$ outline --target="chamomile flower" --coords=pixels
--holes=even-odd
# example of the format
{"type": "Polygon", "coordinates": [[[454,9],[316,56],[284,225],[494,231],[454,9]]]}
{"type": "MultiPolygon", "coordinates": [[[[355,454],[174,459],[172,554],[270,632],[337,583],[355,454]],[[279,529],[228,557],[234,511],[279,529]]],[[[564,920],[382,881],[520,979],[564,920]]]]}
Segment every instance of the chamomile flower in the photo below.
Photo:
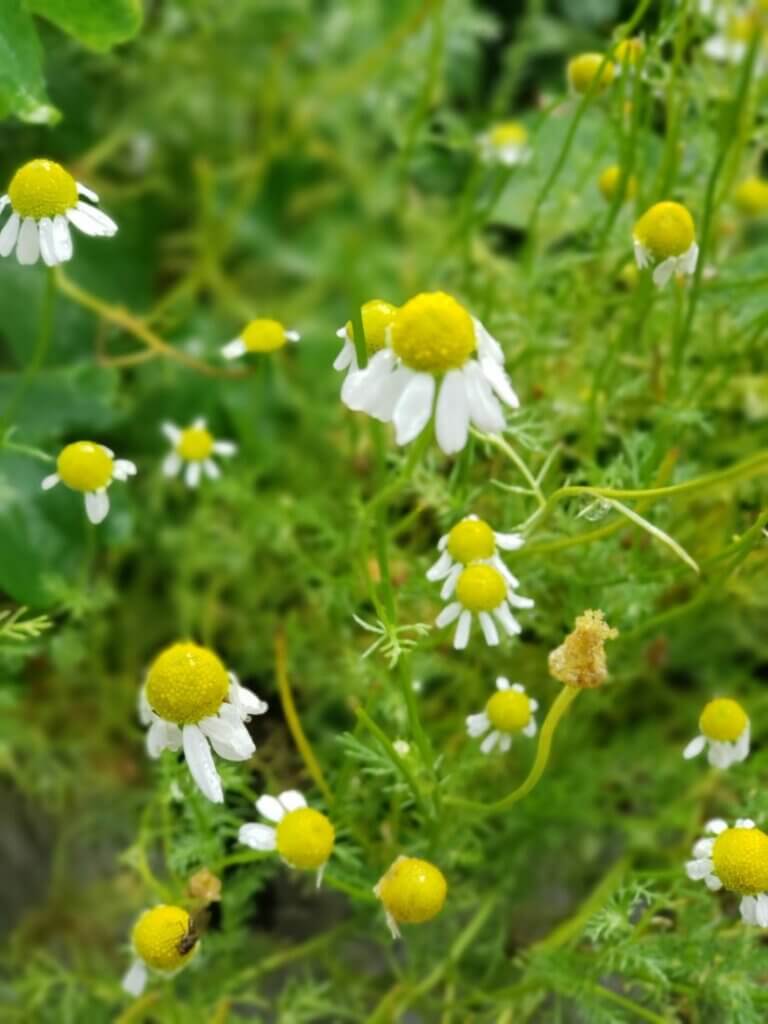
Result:
{"type": "Polygon", "coordinates": [[[755,34],[762,33],[761,49],[756,62],[756,71],[763,74],[768,68],[768,35],[766,31],[765,15],[756,7],[718,12],[716,18],[720,31],[703,42],[703,50],[707,56],[719,62],[735,64],[741,63],[745,58],[755,34]]]}
{"type": "Polygon", "coordinates": [[[729,698],[716,698],[706,704],[699,719],[700,734],[688,743],[683,753],[685,759],[695,758],[707,747],[709,764],[720,769],[727,769],[732,765],[743,761],[748,757],[750,746],[750,721],[744,710],[738,702],[729,698]]]}
{"type": "Polygon", "coordinates": [[[349,374],[341,397],[348,407],[394,424],[397,444],[409,444],[424,430],[434,414],[438,446],[447,454],[455,454],[465,447],[471,422],[485,433],[503,430],[505,420],[499,400],[514,409],[520,404],[504,370],[504,355],[499,345],[456,299],[442,292],[420,293],[398,308],[385,333],[387,344],[373,356],[365,368],[349,374]]]}
{"type": "Polygon", "coordinates": [[[467,732],[471,738],[485,737],[480,748],[483,754],[490,754],[497,746],[503,754],[510,749],[514,735],[521,734],[529,738],[535,736],[537,729],[534,713],[538,707],[538,702],[527,695],[523,686],[518,683],[512,684],[504,677],[497,677],[496,682],[497,692],[492,695],[487,702],[484,711],[466,717],[467,732]]]}
{"type": "Polygon", "coordinates": [[[585,53],[572,58],[568,63],[566,71],[569,85],[575,93],[583,95],[591,91],[598,93],[605,91],[611,84],[615,76],[615,68],[612,62],[599,53],[585,53]]]}
{"type": "Polygon", "coordinates": [[[166,749],[177,751],[183,749],[188,768],[200,791],[212,802],[223,803],[223,790],[210,747],[220,756],[231,761],[245,761],[255,752],[255,745],[245,725],[253,715],[265,714],[269,706],[240,684],[236,676],[227,670],[213,651],[191,642],[180,642],[167,647],[153,661],[140,694],[139,712],[142,723],[147,726],[147,749],[150,757],[157,758],[166,749]]]}
{"type": "Polygon", "coordinates": [[[221,352],[225,359],[233,360],[251,353],[270,353],[278,350],[288,343],[297,343],[300,339],[300,334],[294,330],[288,330],[277,320],[265,318],[259,318],[249,322],[237,337],[222,347],[221,352]]]}
{"type": "Polygon", "coordinates": [[[642,269],[653,264],[653,282],[660,288],[664,287],[671,277],[676,274],[693,275],[697,265],[699,250],[695,237],[695,225],[690,213],[681,203],[665,201],[656,204],[646,211],[635,224],[633,238],[636,263],[642,269]]]}
{"type": "Polygon", "coordinates": [[[0,256],[6,257],[15,250],[19,264],[32,265],[41,257],[49,267],[71,260],[73,252],[70,224],[87,235],[108,237],[116,234],[117,226],[99,207],[96,193],[76,181],[59,163],[46,159],[34,159],[16,171],[9,185],[7,194],[0,196],[0,214],[9,206],[12,213],[0,232],[0,256]]]}
{"type": "Polygon", "coordinates": [[[426,860],[400,855],[374,887],[374,893],[384,906],[388,926],[394,940],[400,937],[399,925],[424,923],[434,918],[443,908],[447,893],[447,883],[440,869],[426,860]]]}
{"type": "Polygon", "coordinates": [[[530,608],[534,602],[530,599],[518,596],[503,573],[493,565],[482,562],[475,562],[461,569],[455,584],[455,600],[448,604],[438,616],[435,623],[438,628],[443,628],[458,620],[454,636],[453,645],[456,650],[466,649],[470,637],[473,616],[477,616],[486,643],[490,646],[497,646],[500,640],[497,622],[509,636],[519,635],[522,629],[509,607],[530,608]]]}
{"type": "Polygon", "coordinates": [[[479,138],[482,157],[488,162],[496,162],[508,167],[524,164],[530,159],[531,153],[528,143],[528,132],[524,125],[516,121],[507,121],[496,124],[479,138]]]}
{"type": "Polygon", "coordinates": [[[333,850],[335,839],[335,831],[331,822],[324,814],[308,807],[304,796],[296,790],[287,790],[276,796],[262,795],[256,803],[256,807],[261,816],[274,824],[248,823],[240,827],[238,838],[241,843],[259,851],[276,851],[285,863],[295,869],[317,871],[317,888],[321,885],[324,870],[333,850]]]}
{"type": "MultiPolygon", "coordinates": [[[[366,346],[369,359],[387,346],[387,332],[397,312],[397,307],[382,299],[373,299],[365,303],[361,308],[361,315],[366,346]]],[[[350,374],[359,370],[354,338],[354,328],[352,321],[348,321],[345,325],[337,330],[336,335],[344,343],[332,367],[338,371],[348,370],[350,374]]],[[[346,403],[345,392],[346,380],[342,390],[342,400],[346,403]]]]}
{"type": "MultiPolygon", "coordinates": [[[[426,574],[428,580],[433,581],[445,580],[439,596],[446,601],[453,593],[463,568],[474,562],[482,561],[493,566],[503,574],[511,588],[517,588],[520,582],[509,570],[498,553],[499,549],[513,551],[522,547],[524,540],[520,534],[496,532],[483,520],[473,514],[463,519],[438,540],[439,557],[426,574]]],[[[533,602],[526,601],[521,607],[533,607],[533,602]]]]}
{"type": "Polygon", "coordinates": [[[696,881],[703,880],[710,890],[716,891],[722,888],[741,896],[740,911],[743,922],[764,928],[768,927],[768,836],[750,819],[737,819],[734,826],[730,828],[723,819],[713,819],[704,828],[709,835],[697,841],[693,848],[693,859],[686,863],[686,872],[689,878],[696,881]]]}
{"type": "Polygon", "coordinates": [[[220,476],[220,470],[212,456],[231,457],[236,453],[237,447],[232,441],[216,440],[208,429],[205,418],[197,418],[189,427],[182,429],[169,422],[163,423],[161,429],[172,445],[172,450],[166,457],[162,465],[162,473],[168,477],[177,476],[186,463],[184,478],[186,485],[193,489],[198,485],[203,474],[214,480],[220,476]]]}
{"type": "MultiPolygon", "coordinates": [[[[622,168],[618,165],[611,165],[602,171],[598,179],[598,187],[605,200],[611,203],[616,198],[622,179],[622,168]]],[[[637,189],[637,180],[635,176],[630,174],[624,180],[621,198],[622,202],[626,199],[633,198],[637,189]]]]}
{"type": "Polygon", "coordinates": [[[765,216],[768,212],[768,180],[753,174],[741,181],[734,191],[733,196],[733,201],[740,211],[748,216],[757,217],[765,216]]]}
{"type": "Polygon", "coordinates": [[[116,459],[112,450],[100,444],[89,441],[79,441],[67,445],[57,456],[57,472],[44,478],[41,485],[44,490],[48,490],[60,483],[84,494],[85,508],[88,519],[95,524],[101,523],[108,513],[110,505],[107,489],[114,480],[123,482],[137,473],[136,465],[128,460],[116,459]]]}
{"type": "Polygon", "coordinates": [[[131,966],[122,979],[122,988],[128,993],[137,997],[144,991],[150,970],[169,977],[186,966],[199,949],[200,941],[190,914],[181,907],[161,904],[143,912],[134,926],[131,937],[134,959],[131,966]]]}

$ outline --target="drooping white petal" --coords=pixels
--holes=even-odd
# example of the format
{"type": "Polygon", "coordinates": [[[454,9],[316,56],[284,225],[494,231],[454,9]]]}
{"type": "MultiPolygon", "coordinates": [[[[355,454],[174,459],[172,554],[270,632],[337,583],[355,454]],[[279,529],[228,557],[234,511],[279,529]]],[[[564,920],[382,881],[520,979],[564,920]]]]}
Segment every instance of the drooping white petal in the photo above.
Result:
{"type": "Polygon", "coordinates": [[[469,640],[471,629],[472,617],[471,612],[465,609],[460,614],[454,637],[453,646],[455,650],[462,650],[466,648],[469,640]]]}
{"type": "Polygon", "coordinates": [[[62,215],[57,215],[53,221],[53,235],[54,245],[58,261],[61,263],[69,261],[73,253],[73,245],[68,222],[66,218],[62,215]]]}
{"type": "Polygon", "coordinates": [[[396,442],[400,445],[408,444],[418,436],[430,420],[435,390],[435,380],[431,374],[418,373],[412,375],[394,409],[392,418],[395,429],[396,442]]]}
{"type": "Polygon", "coordinates": [[[137,467],[132,461],[121,459],[114,461],[113,470],[113,478],[123,482],[137,473],[137,467]]]}
{"type": "Polygon", "coordinates": [[[453,560],[450,554],[445,550],[426,573],[426,578],[432,582],[443,579],[450,571],[453,565],[453,560]]]}
{"type": "Polygon", "coordinates": [[[256,808],[261,815],[268,820],[277,823],[285,816],[285,809],[279,800],[275,797],[270,795],[264,794],[256,801],[256,808]]]}
{"type": "Polygon", "coordinates": [[[511,408],[515,409],[519,407],[519,400],[511,385],[503,366],[490,357],[485,357],[480,360],[481,370],[485,378],[491,386],[499,399],[511,408]]]}
{"type": "Polygon", "coordinates": [[[759,893],[755,898],[756,905],[755,910],[755,917],[757,925],[762,928],[768,927],[768,896],[764,893],[759,893]]]}
{"type": "Polygon", "coordinates": [[[478,353],[481,357],[487,355],[491,356],[495,361],[504,364],[504,353],[498,341],[492,336],[478,319],[473,318],[478,353]]]}
{"type": "Polygon", "coordinates": [[[140,722],[145,726],[149,726],[153,722],[156,717],[149,704],[146,694],[145,687],[141,686],[139,691],[138,704],[138,713],[140,722]]]}
{"type": "Polygon", "coordinates": [[[469,736],[475,738],[487,732],[490,727],[490,721],[485,711],[467,716],[466,721],[467,731],[469,736]]]}
{"type": "Polygon", "coordinates": [[[238,834],[238,838],[239,842],[253,849],[266,852],[276,849],[276,830],[269,826],[259,823],[248,823],[240,827],[238,834]]]}
{"type": "Polygon", "coordinates": [[[458,618],[462,611],[462,606],[457,602],[453,602],[445,607],[440,613],[435,621],[436,628],[442,628],[450,624],[458,618]]]}
{"type": "Polygon", "coordinates": [[[197,725],[210,741],[216,753],[228,760],[239,761],[246,760],[252,756],[255,751],[255,745],[245,726],[238,718],[234,724],[216,715],[202,719],[197,725]]]}
{"type": "Polygon", "coordinates": [[[494,532],[494,536],[497,546],[505,550],[519,550],[525,543],[523,536],[517,533],[510,533],[494,532]]]}
{"type": "Polygon", "coordinates": [[[176,425],[168,421],[164,421],[161,425],[161,431],[168,439],[172,444],[176,445],[180,439],[182,432],[176,425]]]}
{"type": "Polygon", "coordinates": [[[487,754],[491,753],[500,739],[499,731],[493,730],[485,737],[480,746],[481,753],[487,754]]]}
{"type": "Polygon", "coordinates": [[[440,597],[444,600],[448,600],[453,594],[464,567],[460,565],[454,565],[448,574],[441,588],[440,597]]]}
{"type": "Polygon", "coordinates": [[[757,925],[757,901],[755,897],[751,896],[744,896],[740,902],[740,912],[742,920],[747,924],[752,925],[757,925]]]}
{"type": "Polygon", "coordinates": [[[42,490],[48,490],[55,486],[60,482],[60,478],[57,472],[49,475],[44,478],[41,484],[42,490]]]}
{"type": "Polygon", "coordinates": [[[520,582],[518,578],[514,576],[501,558],[499,554],[495,553],[489,561],[502,575],[508,583],[510,587],[515,588],[519,586],[520,582]]]}
{"type": "Polygon", "coordinates": [[[116,223],[101,210],[81,201],[73,208],[67,211],[66,216],[77,228],[85,234],[96,237],[112,237],[118,230],[116,223]]]}
{"type": "Polygon", "coordinates": [[[709,741],[708,758],[708,763],[712,766],[721,770],[726,770],[732,765],[732,744],[727,742],[709,741]]]}
{"type": "Polygon", "coordinates": [[[357,369],[355,348],[353,344],[346,339],[342,348],[333,363],[333,370],[342,371],[354,365],[354,368],[357,369]]]}
{"type": "Polygon", "coordinates": [[[50,267],[55,266],[58,262],[54,239],[53,222],[50,218],[42,218],[39,223],[39,237],[40,253],[45,264],[50,267]]]}
{"type": "Polygon", "coordinates": [[[208,459],[203,462],[203,470],[209,479],[217,479],[221,477],[221,472],[215,461],[208,459]]]}
{"type": "Polygon", "coordinates": [[[183,745],[186,761],[191,774],[200,791],[210,800],[215,803],[222,803],[224,799],[221,781],[216,768],[207,738],[196,725],[185,725],[182,731],[183,745]]]}
{"type": "Polygon", "coordinates": [[[183,464],[181,458],[176,452],[172,452],[166,456],[162,464],[162,474],[168,478],[177,476],[183,464]]]}
{"type": "Polygon", "coordinates": [[[121,983],[122,990],[135,997],[139,997],[143,992],[147,981],[147,969],[143,962],[139,959],[135,959],[123,977],[121,983]]]}
{"type": "Polygon", "coordinates": [[[247,352],[247,348],[242,339],[238,337],[229,342],[222,347],[220,351],[224,358],[230,360],[238,358],[242,356],[247,352]]]}
{"type": "Polygon", "coordinates": [[[28,217],[23,220],[20,228],[16,250],[18,262],[23,265],[33,265],[37,262],[39,254],[39,232],[37,222],[32,218],[28,217]]]}
{"type": "Polygon", "coordinates": [[[536,719],[532,717],[528,725],[523,728],[522,732],[526,737],[531,738],[535,736],[537,732],[537,724],[536,719]]]}
{"type": "Polygon", "coordinates": [[[653,272],[652,278],[655,285],[660,289],[664,287],[675,273],[677,269],[677,257],[671,257],[657,264],[653,272]]]}
{"type": "Polygon", "coordinates": [[[407,385],[413,376],[413,371],[405,367],[399,367],[382,379],[374,392],[372,392],[368,409],[370,415],[382,422],[387,423],[392,421],[394,411],[407,385]]]}
{"type": "Polygon", "coordinates": [[[383,349],[373,356],[365,368],[349,373],[345,379],[341,391],[341,398],[343,403],[353,411],[369,411],[371,396],[376,397],[379,386],[387,375],[393,371],[396,357],[390,349],[383,349]]]}
{"type": "Polygon", "coordinates": [[[201,463],[198,461],[192,461],[187,464],[185,472],[185,482],[189,488],[196,488],[200,482],[201,474],[201,463]]]}
{"type": "Polygon", "coordinates": [[[451,370],[444,376],[437,399],[435,425],[437,444],[446,455],[454,455],[465,447],[468,435],[469,421],[469,405],[464,374],[459,370],[451,370]]]}
{"type": "Polygon", "coordinates": [[[697,736],[687,744],[683,751],[683,758],[687,760],[698,756],[704,749],[706,745],[706,738],[702,735],[697,736]]]}
{"type": "Polygon", "coordinates": [[[150,725],[146,737],[147,752],[151,758],[156,759],[166,749],[177,751],[182,747],[182,736],[181,731],[177,725],[155,717],[150,725]]]}
{"type": "Polygon", "coordinates": [[[7,257],[13,250],[18,238],[21,221],[19,215],[14,212],[8,220],[0,233],[0,257],[7,257]]]}
{"type": "Polygon", "coordinates": [[[109,498],[105,489],[97,492],[87,492],[85,495],[85,502],[86,514],[91,523],[96,525],[101,523],[106,517],[108,513],[110,505],[109,498]]]}
{"type": "Polygon", "coordinates": [[[250,716],[264,714],[268,709],[268,704],[247,688],[240,685],[235,676],[230,672],[230,681],[229,700],[236,709],[242,719],[247,720],[250,716]]]}
{"type": "Polygon", "coordinates": [[[514,636],[519,635],[523,629],[512,614],[506,602],[503,602],[497,609],[494,609],[493,613],[500,624],[510,636],[514,636]]]}
{"type": "Polygon", "coordinates": [[[307,806],[306,800],[301,792],[296,790],[288,790],[279,794],[277,799],[288,812],[303,808],[307,806]]]}
{"type": "Polygon", "coordinates": [[[512,743],[512,735],[508,733],[500,733],[499,740],[499,748],[502,753],[506,753],[510,750],[512,743]]]}
{"type": "Polygon", "coordinates": [[[714,865],[713,861],[708,858],[699,858],[686,862],[685,866],[688,877],[693,880],[702,880],[713,871],[714,865]]]}
{"type": "Polygon", "coordinates": [[[0,213],[10,204],[10,198],[7,194],[3,194],[5,195],[0,196],[0,213]]]}
{"type": "Polygon", "coordinates": [[[698,262],[699,252],[699,245],[694,241],[685,254],[680,259],[680,271],[691,276],[695,271],[698,262]]]}
{"type": "Polygon", "coordinates": [[[637,265],[640,269],[644,269],[650,264],[651,260],[649,251],[638,240],[634,239],[633,241],[634,253],[637,265]]]}
{"type": "Polygon", "coordinates": [[[499,643],[499,636],[497,628],[490,614],[486,612],[480,612],[478,616],[484,637],[488,646],[497,646],[499,643]]]}

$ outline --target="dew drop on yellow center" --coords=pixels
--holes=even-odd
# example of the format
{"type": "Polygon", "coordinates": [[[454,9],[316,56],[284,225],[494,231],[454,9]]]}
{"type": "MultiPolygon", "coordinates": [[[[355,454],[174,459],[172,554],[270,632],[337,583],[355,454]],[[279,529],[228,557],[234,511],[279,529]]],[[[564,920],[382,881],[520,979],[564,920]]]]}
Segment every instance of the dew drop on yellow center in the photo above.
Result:
{"type": "Polygon", "coordinates": [[[20,216],[38,219],[60,215],[75,207],[78,201],[77,185],[74,178],[59,164],[46,159],[37,159],[27,163],[16,172],[8,188],[8,193],[12,207],[20,216]]]}
{"type": "Polygon", "coordinates": [[[99,491],[107,486],[112,479],[113,469],[113,459],[101,445],[90,441],[80,441],[68,445],[60,452],[57,461],[57,471],[60,478],[66,485],[75,490],[85,492],[99,491]]]}

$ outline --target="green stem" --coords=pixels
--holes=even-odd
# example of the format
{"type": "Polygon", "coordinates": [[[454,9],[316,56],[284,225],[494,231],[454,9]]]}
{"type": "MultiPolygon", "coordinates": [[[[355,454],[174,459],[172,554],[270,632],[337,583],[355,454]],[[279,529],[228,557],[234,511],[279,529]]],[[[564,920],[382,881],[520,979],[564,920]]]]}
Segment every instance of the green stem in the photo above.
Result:
{"type": "Polygon", "coordinates": [[[363,725],[374,735],[386,752],[393,764],[400,773],[411,790],[415,801],[426,818],[431,816],[431,811],[425,800],[416,780],[405,760],[400,757],[386,733],[372,720],[362,707],[358,706],[355,710],[355,714],[363,725]]]}
{"type": "Polygon", "coordinates": [[[0,422],[0,434],[12,423],[31,385],[44,363],[48,349],[52,332],[55,289],[54,271],[47,266],[37,337],[31,361],[25,369],[0,422]]]}

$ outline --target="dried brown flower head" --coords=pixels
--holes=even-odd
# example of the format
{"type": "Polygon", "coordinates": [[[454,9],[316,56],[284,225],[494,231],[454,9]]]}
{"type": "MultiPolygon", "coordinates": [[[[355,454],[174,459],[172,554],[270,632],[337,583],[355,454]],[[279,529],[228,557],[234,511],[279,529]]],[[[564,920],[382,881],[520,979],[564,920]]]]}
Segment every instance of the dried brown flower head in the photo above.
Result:
{"type": "Polygon", "coordinates": [[[206,905],[220,900],[221,896],[222,884],[219,878],[206,868],[202,868],[189,878],[187,884],[187,891],[190,897],[206,905]]]}
{"type": "Polygon", "coordinates": [[[565,685],[581,688],[590,688],[599,686],[606,681],[608,674],[604,645],[606,640],[618,637],[618,630],[609,626],[605,621],[603,612],[599,610],[586,610],[576,618],[574,628],[561,645],[549,654],[549,666],[550,674],[565,685]]]}

